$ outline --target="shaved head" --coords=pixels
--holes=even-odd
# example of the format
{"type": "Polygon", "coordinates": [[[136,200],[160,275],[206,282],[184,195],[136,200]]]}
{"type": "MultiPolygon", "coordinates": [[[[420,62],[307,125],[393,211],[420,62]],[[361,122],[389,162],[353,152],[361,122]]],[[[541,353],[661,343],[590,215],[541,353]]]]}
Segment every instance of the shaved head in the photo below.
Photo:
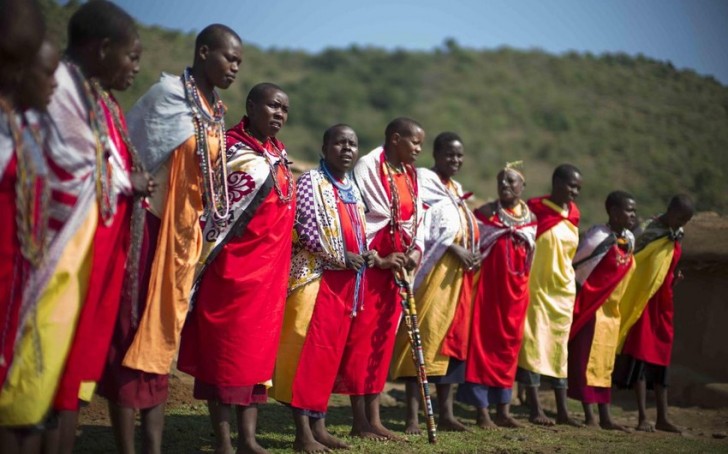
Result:
{"type": "Polygon", "coordinates": [[[0,0],[0,50],[0,89],[7,90],[13,83],[19,73],[28,65],[33,63],[44,39],[45,31],[45,26],[41,10],[35,0],[0,0]]]}
{"type": "Polygon", "coordinates": [[[134,19],[125,11],[115,4],[106,0],[91,0],[81,6],[72,16],[68,24],[68,49],[80,48],[90,43],[108,39],[115,43],[128,43],[138,36],[138,33],[134,19]]]}
{"type": "Polygon", "coordinates": [[[256,85],[250,90],[246,99],[246,104],[251,103],[249,102],[257,103],[264,99],[265,96],[271,91],[279,91],[284,92],[279,86],[273,83],[265,82],[256,85]]]}
{"type": "Polygon", "coordinates": [[[416,129],[424,130],[420,123],[408,117],[398,117],[390,122],[385,129],[385,141],[389,142],[390,138],[395,134],[399,134],[401,136],[409,137],[413,135],[416,129]]]}
{"type": "Polygon", "coordinates": [[[211,50],[215,50],[227,44],[227,38],[232,37],[242,45],[242,41],[238,34],[228,26],[221,24],[211,24],[203,29],[196,37],[195,46],[195,55],[199,54],[199,49],[203,46],[207,46],[211,50]]]}

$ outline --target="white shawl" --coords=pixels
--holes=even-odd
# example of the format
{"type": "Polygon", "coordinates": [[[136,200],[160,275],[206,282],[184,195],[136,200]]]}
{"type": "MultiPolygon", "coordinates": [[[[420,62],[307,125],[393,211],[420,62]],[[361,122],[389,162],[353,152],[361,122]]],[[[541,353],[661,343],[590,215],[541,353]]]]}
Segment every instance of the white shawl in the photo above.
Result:
{"type": "MultiPolygon", "coordinates": [[[[461,185],[456,180],[451,180],[457,190],[457,196],[452,193],[441,181],[439,177],[434,171],[424,168],[417,168],[419,191],[419,197],[427,208],[424,213],[422,227],[424,235],[424,251],[421,263],[414,281],[414,289],[418,288],[421,283],[453,243],[459,232],[464,231],[474,231],[474,226],[469,227],[462,224],[462,219],[459,208],[460,198],[463,194],[461,185]]],[[[470,222],[475,222],[474,217],[468,212],[470,222]]]]}
{"type": "MultiPolygon", "coordinates": [[[[389,198],[380,176],[380,167],[383,151],[383,147],[377,147],[359,160],[354,169],[354,176],[355,182],[358,187],[365,205],[367,242],[369,246],[376,234],[384,228],[388,228],[391,221],[391,211],[389,198]]],[[[421,198],[417,194],[415,203],[417,207],[418,219],[411,218],[401,224],[404,231],[412,231],[413,223],[417,223],[419,227],[416,232],[415,245],[420,251],[424,251],[424,230],[421,225],[423,209],[421,198]]],[[[415,180],[415,192],[418,193],[417,184],[415,180]]]]}

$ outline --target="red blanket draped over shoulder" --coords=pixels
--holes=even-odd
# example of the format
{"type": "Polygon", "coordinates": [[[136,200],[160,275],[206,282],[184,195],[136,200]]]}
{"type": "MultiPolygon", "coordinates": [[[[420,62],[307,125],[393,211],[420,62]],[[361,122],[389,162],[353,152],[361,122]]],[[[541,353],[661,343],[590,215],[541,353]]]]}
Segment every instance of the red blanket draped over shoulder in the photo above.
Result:
{"type": "MultiPolygon", "coordinates": [[[[565,218],[559,213],[543,202],[549,199],[549,195],[530,199],[527,203],[531,211],[537,218],[538,225],[537,232],[537,238],[563,220],[565,218]]],[[[570,202],[566,219],[575,226],[579,226],[580,216],[580,212],[577,206],[574,202],[570,202]]]]}
{"type": "Polygon", "coordinates": [[[675,270],[681,255],[681,242],[675,242],[675,247],[671,263],[666,278],[656,293],[648,302],[640,318],[629,332],[623,348],[622,353],[643,361],[657,365],[666,366],[670,365],[674,333],[673,319],[674,315],[673,288],[675,270]]]}
{"type": "MultiPolygon", "coordinates": [[[[196,305],[190,314],[183,330],[178,365],[178,369],[190,374],[203,383],[224,391],[233,396],[240,390],[263,383],[272,378],[285,305],[292,244],[292,233],[295,210],[295,195],[290,203],[282,203],[274,189],[269,191],[241,235],[229,240],[206,269],[200,281],[196,305]]],[[[244,132],[242,122],[227,133],[227,148],[242,141],[258,152],[262,152],[262,146],[244,132]]],[[[283,166],[276,166],[277,174],[273,176],[286,197],[287,183],[283,166]]],[[[276,148],[283,149],[283,145],[276,140],[274,146],[270,140],[264,145],[269,153],[276,154],[276,148]]]]}
{"type": "MultiPolygon", "coordinates": [[[[107,225],[100,221],[98,225],[93,239],[92,266],[88,290],[81,312],[73,342],[59,386],[54,404],[56,410],[77,410],[80,386],[83,381],[94,382],[100,380],[116,322],[125,270],[125,265],[130,239],[131,197],[119,195],[117,210],[111,223],[107,225]]],[[[131,157],[121,136],[121,132],[116,129],[110,112],[102,103],[110,137],[122,156],[128,172],[131,168],[131,157]]],[[[118,107],[123,129],[127,127],[118,107]]]]}
{"type": "Polygon", "coordinates": [[[573,316],[573,320],[569,338],[573,339],[594,316],[596,312],[605,302],[622,280],[631,270],[630,266],[619,265],[618,259],[624,255],[615,244],[605,255],[583,284],[576,297],[573,316]]]}
{"type": "MultiPolygon", "coordinates": [[[[515,240],[511,234],[504,234],[496,240],[489,254],[481,263],[481,274],[473,301],[472,328],[467,358],[465,377],[466,381],[494,387],[511,388],[514,381],[523,334],[525,318],[529,300],[528,278],[529,276],[528,249],[523,242],[515,240]]],[[[495,215],[487,217],[476,210],[476,218],[486,225],[493,225],[505,228],[495,215]]]]}
{"type": "Polygon", "coordinates": [[[17,159],[14,152],[0,180],[0,216],[3,220],[0,224],[0,318],[6,326],[0,327],[0,344],[2,359],[0,363],[0,387],[4,383],[7,372],[12,360],[16,334],[18,327],[18,317],[22,299],[22,275],[27,273],[29,268],[20,251],[20,244],[17,236],[16,211],[16,197],[17,159]]]}
{"type": "MultiPolygon", "coordinates": [[[[337,379],[334,388],[334,393],[357,395],[372,394],[382,392],[385,384],[393,352],[396,332],[402,311],[399,290],[395,282],[392,270],[373,268],[368,270],[364,290],[364,308],[353,321],[337,379]]],[[[394,252],[406,252],[406,245],[413,241],[407,233],[397,228],[392,235],[389,225],[377,232],[369,247],[370,251],[375,249],[382,258],[394,252]]],[[[415,203],[408,187],[406,178],[410,178],[416,197],[417,191],[416,175],[413,168],[407,166],[407,173],[393,173],[392,177],[399,195],[401,220],[408,220],[414,215],[415,203]]],[[[390,200],[392,196],[389,182],[384,169],[384,154],[382,153],[379,168],[379,176],[390,200]]]]}

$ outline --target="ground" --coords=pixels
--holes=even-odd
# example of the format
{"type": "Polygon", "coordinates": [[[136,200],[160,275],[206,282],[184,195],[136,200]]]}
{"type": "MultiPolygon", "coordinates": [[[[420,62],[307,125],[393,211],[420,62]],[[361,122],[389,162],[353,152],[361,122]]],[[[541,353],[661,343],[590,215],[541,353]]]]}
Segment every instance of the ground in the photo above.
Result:
{"type": "MultiPolygon", "coordinates": [[[[596,452],[601,453],[692,453],[697,452],[728,453],[728,369],[726,365],[728,338],[728,305],[725,298],[728,293],[728,218],[711,213],[699,213],[687,227],[682,264],[686,279],[676,287],[676,341],[671,370],[671,419],[685,429],[683,435],[635,432],[627,434],[593,429],[578,429],[569,427],[541,428],[528,424],[528,408],[515,406],[512,413],[527,426],[522,429],[485,431],[474,428],[471,433],[439,433],[437,445],[428,445],[426,436],[410,437],[407,443],[382,443],[353,440],[347,437],[351,417],[347,397],[337,396],[332,397],[328,421],[330,429],[353,445],[352,452],[381,453],[564,453],[596,452]]],[[[213,437],[205,403],[193,400],[191,378],[176,371],[170,380],[170,393],[164,444],[164,453],[187,453],[212,452],[213,437]]],[[[104,400],[98,397],[89,407],[82,409],[77,453],[109,453],[115,451],[104,400]]],[[[292,452],[294,428],[289,409],[273,402],[260,408],[259,441],[272,452],[292,452]]],[[[382,415],[386,425],[401,433],[404,428],[403,385],[388,384],[382,415]]],[[[613,415],[616,422],[632,427],[636,425],[637,413],[632,392],[619,391],[614,393],[613,415]]],[[[456,415],[472,427],[474,420],[473,410],[457,404],[456,415]]],[[[554,409],[553,392],[541,391],[542,399],[547,409],[554,409]]],[[[581,405],[570,400],[570,409],[575,417],[583,418],[581,405]]],[[[654,402],[650,401],[648,413],[654,422],[654,402]]]]}
{"type": "MultiPolygon", "coordinates": [[[[517,419],[525,423],[524,429],[501,429],[486,431],[474,428],[474,413],[468,407],[456,405],[456,416],[473,427],[472,433],[438,433],[437,445],[428,445],[426,435],[409,437],[409,442],[365,442],[347,437],[351,417],[347,398],[333,395],[328,420],[333,433],[344,438],[353,445],[352,452],[373,453],[565,453],[588,452],[611,453],[637,452],[642,453],[728,452],[728,408],[716,409],[704,409],[696,407],[671,407],[671,415],[674,421],[686,429],[683,435],[663,433],[620,433],[594,429],[580,429],[568,427],[540,428],[527,423],[528,410],[524,407],[514,406],[513,411],[517,419]]],[[[170,380],[171,385],[165,432],[164,453],[212,453],[213,437],[205,404],[192,398],[192,383],[190,377],[177,372],[170,380]]],[[[93,403],[82,410],[79,434],[75,453],[109,453],[115,450],[104,400],[97,397],[93,403]]],[[[289,409],[273,401],[260,409],[259,442],[272,452],[291,452],[294,430],[289,409]]],[[[404,429],[403,385],[389,384],[384,400],[383,417],[389,427],[400,432],[404,429]]],[[[613,413],[617,422],[630,426],[636,425],[636,410],[631,392],[620,391],[615,393],[613,413]]],[[[542,398],[547,408],[554,408],[553,392],[542,390],[542,398]]],[[[570,408],[577,417],[583,417],[580,404],[570,400],[570,408]]],[[[650,401],[648,410],[654,419],[654,405],[650,401]]]]}

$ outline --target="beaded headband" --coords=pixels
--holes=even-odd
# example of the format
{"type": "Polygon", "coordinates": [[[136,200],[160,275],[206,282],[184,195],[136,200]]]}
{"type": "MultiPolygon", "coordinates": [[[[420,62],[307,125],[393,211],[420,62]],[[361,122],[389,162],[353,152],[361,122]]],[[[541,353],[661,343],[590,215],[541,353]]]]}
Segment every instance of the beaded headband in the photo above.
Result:
{"type": "Polygon", "coordinates": [[[503,171],[507,171],[509,170],[519,175],[524,183],[526,180],[523,171],[524,166],[524,162],[521,160],[517,160],[519,161],[507,162],[502,170],[503,171]]]}

